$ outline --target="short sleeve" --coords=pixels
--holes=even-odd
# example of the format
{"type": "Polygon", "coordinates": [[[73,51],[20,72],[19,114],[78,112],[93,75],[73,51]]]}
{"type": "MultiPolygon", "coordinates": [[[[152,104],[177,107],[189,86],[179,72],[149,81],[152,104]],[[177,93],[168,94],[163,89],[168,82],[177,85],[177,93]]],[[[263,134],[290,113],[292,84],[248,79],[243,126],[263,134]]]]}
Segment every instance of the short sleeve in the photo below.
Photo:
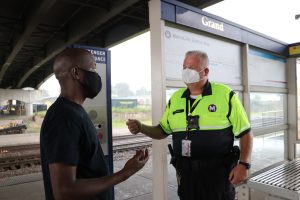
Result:
{"type": "Polygon", "coordinates": [[[79,125],[73,120],[69,117],[58,117],[48,122],[43,131],[45,133],[41,137],[43,141],[44,148],[47,164],[56,163],[61,163],[70,165],[75,166],[78,164],[79,156],[79,145],[80,133],[81,133],[79,125]]]}
{"type": "Polygon", "coordinates": [[[239,99],[237,94],[234,94],[232,98],[230,103],[231,105],[231,112],[229,118],[230,122],[231,121],[233,133],[236,138],[240,138],[241,137],[249,132],[251,128],[250,125],[247,115],[244,108],[239,99]]]}
{"type": "Polygon", "coordinates": [[[170,133],[171,135],[172,131],[169,124],[168,119],[170,107],[171,99],[170,99],[167,105],[164,113],[163,116],[160,121],[160,125],[164,132],[169,135],[170,133]]]}

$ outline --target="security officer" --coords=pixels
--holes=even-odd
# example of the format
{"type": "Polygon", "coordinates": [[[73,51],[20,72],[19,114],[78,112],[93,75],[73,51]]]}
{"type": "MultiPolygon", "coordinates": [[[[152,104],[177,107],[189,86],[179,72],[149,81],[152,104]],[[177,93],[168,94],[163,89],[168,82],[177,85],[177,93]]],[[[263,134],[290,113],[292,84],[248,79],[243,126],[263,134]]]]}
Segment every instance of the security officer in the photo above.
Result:
{"type": "Polygon", "coordinates": [[[134,119],[129,119],[126,124],[131,133],[136,134],[140,132],[154,139],[162,139],[172,134],[174,153],[176,160],[176,167],[178,186],[178,194],[181,200],[233,200],[235,196],[234,184],[238,184],[245,180],[247,176],[247,171],[250,167],[250,160],[252,148],[252,141],[253,137],[250,131],[250,124],[244,109],[237,95],[230,88],[225,85],[208,81],[209,68],[208,67],[208,57],[206,53],[199,51],[190,51],[186,53],[183,65],[182,78],[187,87],[177,90],[170,99],[159,125],[155,126],[147,126],[134,119]],[[232,152],[234,138],[240,138],[240,148],[239,163],[234,163],[232,152]]]}

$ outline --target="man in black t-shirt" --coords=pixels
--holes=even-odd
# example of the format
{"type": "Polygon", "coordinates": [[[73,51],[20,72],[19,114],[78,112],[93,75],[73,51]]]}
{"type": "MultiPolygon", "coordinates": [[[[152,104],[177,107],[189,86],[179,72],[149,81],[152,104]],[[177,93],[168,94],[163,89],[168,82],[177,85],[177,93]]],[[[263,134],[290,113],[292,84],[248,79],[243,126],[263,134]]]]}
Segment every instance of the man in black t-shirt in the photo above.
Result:
{"type": "Polygon", "coordinates": [[[65,50],[57,56],[54,62],[54,73],[61,87],[61,92],[60,96],[48,110],[42,125],[40,139],[42,168],[44,181],[45,195],[47,200],[69,200],[79,199],[102,200],[109,200],[109,194],[108,192],[111,187],[125,180],[142,168],[149,158],[147,149],[137,151],[135,156],[126,163],[123,169],[113,175],[109,175],[107,165],[99,142],[96,136],[96,130],[88,115],[82,106],[86,98],[94,98],[101,91],[101,79],[96,70],[96,64],[92,55],[87,50],[74,48],[65,50]]]}

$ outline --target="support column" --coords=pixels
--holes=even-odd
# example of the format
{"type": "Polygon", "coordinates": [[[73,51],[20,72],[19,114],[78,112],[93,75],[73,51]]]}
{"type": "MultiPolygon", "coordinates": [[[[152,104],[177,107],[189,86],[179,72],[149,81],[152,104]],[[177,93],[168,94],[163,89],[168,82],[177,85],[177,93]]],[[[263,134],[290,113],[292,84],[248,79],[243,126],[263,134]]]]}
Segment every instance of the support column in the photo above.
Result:
{"type": "MultiPolygon", "coordinates": [[[[242,55],[242,73],[243,97],[243,105],[249,120],[250,121],[251,121],[251,117],[250,112],[251,112],[250,103],[250,95],[249,76],[249,45],[244,43],[241,49],[242,55]]],[[[250,198],[250,190],[245,183],[243,185],[237,188],[238,192],[238,199],[245,200],[249,200],[250,198]]],[[[251,170],[250,172],[249,176],[251,174],[251,170]]]]}
{"type": "Polygon", "coordinates": [[[32,116],[33,114],[33,106],[31,96],[31,91],[29,90],[28,89],[27,93],[29,96],[29,102],[26,102],[25,104],[26,116],[32,116]]]}
{"type": "MultiPolygon", "coordinates": [[[[152,121],[153,125],[157,125],[164,112],[166,103],[165,90],[165,76],[163,63],[164,63],[163,37],[164,21],[161,20],[161,0],[150,0],[149,3],[149,13],[150,29],[151,51],[151,83],[152,91],[151,89],[152,103],[152,121]]],[[[167,200],[168,183],[167,176],[167,139],[163,140],[153,140],[152,150],[153,156],[153,161],[152,166],[153,172],[153,200],[167,200]]]]}
{"type": "Polygon", "coordinates": [[[248,44],[244,44],[242,47],[242,76],[243,94],[243,105],[247,114],[247,115],[250,121],[250,95],[249,78],[249,72],[248,65],[249,67],[248,60],[249,50],[249,46],[248,44]]]}
{"type": "Polygon", "coordinates": [[[33,104],[31,103],[25,103],[26,116],[32,116],[33,114],[33,104]]]}
{"type": "Polygon", "coordinates": [[[285,144],[285,158],[289,159],[290,160],[295,159],[296,155],[295,143],[296,143],[298,132],[298,118],[297,97],[297,65],[296,58],[289,58],[286,65],[287,69],[287,74],[288,80],[287,78],[288,84],[287,82],[288,92],[288,110],[287,108],[288,123],[289,127],[287,133],[287,141],[285,144]]]}

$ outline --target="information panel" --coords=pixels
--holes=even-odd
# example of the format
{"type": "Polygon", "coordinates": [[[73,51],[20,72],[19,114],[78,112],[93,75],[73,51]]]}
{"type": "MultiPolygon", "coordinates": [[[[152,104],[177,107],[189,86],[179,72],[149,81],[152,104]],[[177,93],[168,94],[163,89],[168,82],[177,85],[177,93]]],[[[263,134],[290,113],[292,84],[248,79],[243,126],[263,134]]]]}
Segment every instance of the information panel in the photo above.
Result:
{"type": "Polygon", "coordinates": [[[171,27],[165,27],[164,42],[165,40],[165,62],[166,76],[167,80],[181,80],[181,74],[184,57],[186,52],[192,50],[199,50],[204,51],[208,54],[209,60],[209,67],[210,71],[209,78],[210,81],[214,81],[236,85],[241,85],[241,48],[239,45],[210,37],[205,36],[178,29],[171,27]]]}
{"type": "Polygon", "coordinates": [[[262,51],[257,50],[252,48],[250,48],[249,53],[249,77],[250,85],[265,86],[278,87],[282,88],[286,88],[287,81],[286,78],[286,59],[284,59],[278,56],[262,51]]]}

